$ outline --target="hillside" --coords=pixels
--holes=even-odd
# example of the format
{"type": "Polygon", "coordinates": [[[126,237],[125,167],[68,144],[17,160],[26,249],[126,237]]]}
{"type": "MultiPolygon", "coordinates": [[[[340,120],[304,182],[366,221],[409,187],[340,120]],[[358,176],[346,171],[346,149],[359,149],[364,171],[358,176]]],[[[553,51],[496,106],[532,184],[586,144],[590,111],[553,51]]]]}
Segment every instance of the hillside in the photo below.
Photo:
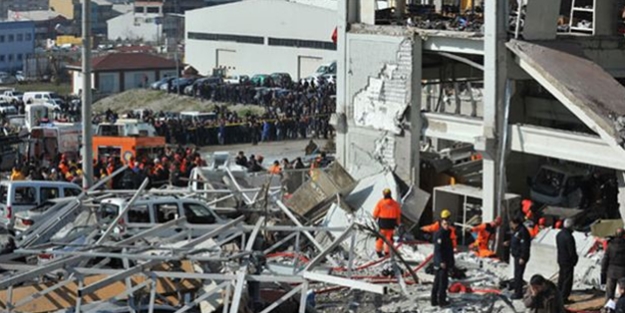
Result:
{"type": "MultiPolygon", "coordinates": [[[[178,112],[183,111],[212,111],[215,105],[227,105],[226,103],[220,103],[205,101],[186,96],[180,96],[173,94],[168,94],[162,91],[149,90],[145,89],[134,89],[128,91],[104,98],[93,104],[94,112],[103,112],[110,108],[112,110],[119,113],[124,113],[131,110],[138,109],[149,109],[155,112],[164,111],[178,112]]],[[[236,112],[240,115],[244,115],[248,112],[259,114],[264,113],[265,109],[259,106],[253,105],[228,105],[228,109],[236,112]]]]}

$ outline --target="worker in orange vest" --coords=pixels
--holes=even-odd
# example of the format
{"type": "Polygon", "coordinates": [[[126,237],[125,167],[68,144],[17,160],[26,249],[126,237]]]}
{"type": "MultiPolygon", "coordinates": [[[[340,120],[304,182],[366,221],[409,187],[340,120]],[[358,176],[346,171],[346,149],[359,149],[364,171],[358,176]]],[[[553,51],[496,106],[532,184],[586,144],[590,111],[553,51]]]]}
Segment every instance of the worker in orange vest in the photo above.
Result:
{"type": "Polygon", "coordinates": [[[279,161],[275,160],[272,166],[270,166],[268,170],[269,174],[278,175],[281,173],[281,169],[280,166],[279,161]]]}
{"type": "Polygon", "coordinates": [[[502,222],[501,217],[497,217],[495,220],[489,223],[483,223],[472,228],[471,227],[471,232],[477,233],[477,237],[475,241],[470,245],[470,248],[474,249],[478,257],[491,257],[495,255],[495,252],[489,249],[490,242],[494,237],[496,233],[496,228],[500,226],[502,222]]]}
{"type": "Polygon", "coordinates": [[[546,219],[543,217],[539,219],[538,223],[533,226],[533,227],[528,229],[529,231],[530,237],[532,238],[536,237],[536,236],[540,231],[546,227],[546,219]]]}
{"type": "MultiPolygon", "coordinates": [[[[437,221],[433,223],[432,224],[421,227],[421,231],[427,233],[433,234],[437,232],[440,228],[440,221],[437,221]]],[[[455,227],[451,226],[449,226],[450,230],[450,235],[452,242],[454,250],[457,248],[457,237],[455,227]]],[[[441,220],[449,220],[451,216],[451,212],[447,209],[443,209],[441,213],[441,220]]]]}
{"type": "MultiPolygon", "coordinates": [[[[387,188],[383,190],[383,198],[376,205],[373,212],[373,217],[377,222],[380,229],[380,233],[391,243],[393,239],[394,229],[401,224],[401,208],[398,202],[395,201],[392,197],[390,189],[387,188]]],[[[375,247],[378,257],[383,257],[382,251],[383,245],[385,254],[389,255],[390,251],[390,247],[384,244],[384,240],[377,238],[375,247]]]]}
{"type": "Polygon", "coordinates": [[[526,220],[532,220],[533,218],[532,205],[533,207],[533,201],[532,201],[528,199],[524,199],[521,204],[522,204],[522,211],[526,220]]]}

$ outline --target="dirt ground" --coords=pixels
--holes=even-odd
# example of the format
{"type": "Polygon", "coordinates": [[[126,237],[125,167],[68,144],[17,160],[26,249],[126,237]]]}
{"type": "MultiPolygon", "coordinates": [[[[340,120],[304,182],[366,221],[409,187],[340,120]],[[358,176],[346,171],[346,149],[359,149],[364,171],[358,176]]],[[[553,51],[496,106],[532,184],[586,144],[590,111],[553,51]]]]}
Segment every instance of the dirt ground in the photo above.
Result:
{"type": "Polygon", "coordinates": [[[222,103],[207,101],[183,95],[169,94],[163,91],[159,91],[146,89],[134,89],[101,99],[93,104],[94,112],[103,112],[109,109],[118,113],[124,113],[131,110],[138,109],[149,109],[156,112],[163,111],[177,112],[186,111],[201,111],[205,112],[212,111],[216,105],[227,105],[230,110],[236,112],[240,115],[244,115],[248,112],[254,114],[261,114],[265,112],[265,108],[255,105],[247,105],[222,103]]]}

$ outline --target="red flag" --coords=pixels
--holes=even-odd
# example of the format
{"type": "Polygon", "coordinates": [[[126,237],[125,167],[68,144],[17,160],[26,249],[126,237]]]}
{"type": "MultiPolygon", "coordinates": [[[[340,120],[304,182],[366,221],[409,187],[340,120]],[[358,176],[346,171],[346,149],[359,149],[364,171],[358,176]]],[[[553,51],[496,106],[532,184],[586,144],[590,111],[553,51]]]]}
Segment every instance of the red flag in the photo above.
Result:
{"type": "Polygon", "coordinates": [[[335,28],[332,34],[331,38],[334,44],[335,43],[336,45],[338,36],[338,31],[336,27],[335,28]]]}

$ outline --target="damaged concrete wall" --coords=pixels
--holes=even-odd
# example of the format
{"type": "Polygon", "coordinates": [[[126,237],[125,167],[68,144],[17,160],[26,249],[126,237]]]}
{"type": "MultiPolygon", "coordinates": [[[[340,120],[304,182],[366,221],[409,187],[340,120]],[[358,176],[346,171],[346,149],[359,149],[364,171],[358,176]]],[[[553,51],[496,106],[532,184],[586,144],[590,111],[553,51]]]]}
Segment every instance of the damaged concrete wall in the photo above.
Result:
{"type": "Polygon", "coordinates": [[[422,78],[413,76],[413,66],[420,66],[422,60],[413,60],[414,49],[421,49],[421,39],[403,36],[361,34],[347,33],[346,95],[348,132],[344,143],[347,151],[345,161],[345,165],[351,173],[358,172],[357,176],[374,173],[378,169],[386,167],[399,170],[399,175],[405,179],[409,179],[411,137],[402,128],[404,114],[411,103],[412,80],[422,78]]]}

